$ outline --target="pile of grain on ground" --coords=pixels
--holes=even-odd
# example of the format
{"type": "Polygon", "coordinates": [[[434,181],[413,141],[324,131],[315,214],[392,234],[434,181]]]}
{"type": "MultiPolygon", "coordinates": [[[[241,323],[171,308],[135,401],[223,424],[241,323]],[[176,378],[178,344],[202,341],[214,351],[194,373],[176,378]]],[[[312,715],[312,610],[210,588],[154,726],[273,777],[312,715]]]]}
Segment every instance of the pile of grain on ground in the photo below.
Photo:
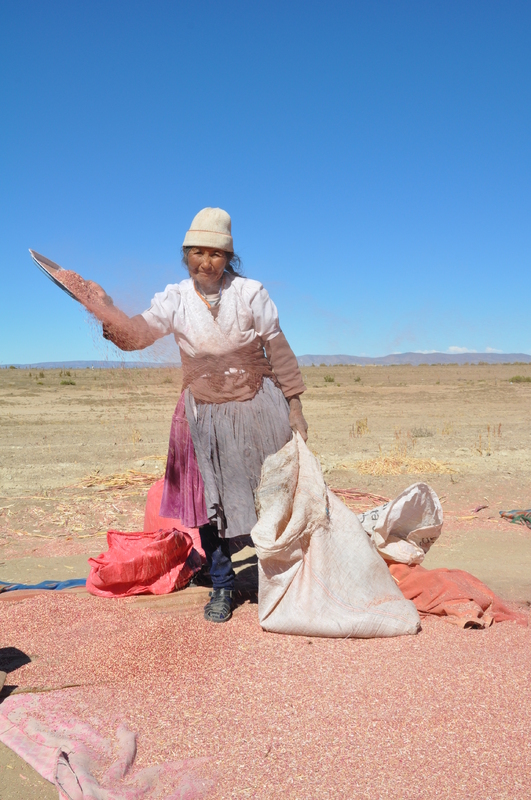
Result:
{"type": "MultiPolygon", "coordinates": [[[[209,757],[220,798],[414,798],[524,797],[529,779],[529,632],[506,623],[484,632],[467,633],[440,622],[427,622],[420,636],[388,641],[325,641],[267,635],[258,629],[255,606],[246,605],[237,610],[233,623],[218,629],[204,624],[200,605],[177,617],[154,613],[130,602],[117,603],[89,598],[52,595],[0,606],[0,624],[10,643],[36,658],[8,678],[22,686],[56,686],[78,681],[95,685],[42,695],[43,703],[83,717],[104,729],[123,719],[139,732],[139,763],[196,755],[209,757]]],[[[329,468],[327,480],[336,488],[356,487],[362,510],[380,503],[373,495],[394,497],[412,481],[427,478],[444,501],[445,532],[431,552],[453,553],[453,543],[460,542],[475,573],[478,529],[493,541],[487,565],[493,576],[503,573],[510,555],[516,576],[519,556],[529,546],[531,531],[499,520],[498,510],[528,506],[531,432],[528,418],[531,387],[528,383],[509,384],[513,374],[531,372],[531,367],[506,365],[474,366],[303,368],[309,390],[302,399],[310,428],[309,445],[329,468]],[[458,471],[445,474],[360,475],[356,465],[392,452],[398,433],[411,445],[414,458],[439,461],[458,471]]],[[[103,540],[94,535],[108,528],[140,529],[148,482],[132,486],[111,477],[135,471],[161,474],[172,414],[179,396],[180,370],[75,370],[63,386],[61,370],[0,370],[0,412],[3,435],[0,445],[1,558],[93,553],[103,540]],[[98,468],[103,484],[83,489],[83,479],[98,468]]]]}
{"type": "Polygon", "coordinates": [[[255,607],[247,604],[237,609],[232,623],[220,626],[205,625],[200,604],[177,616],[136,608],[134,602],[49,594],[18,603],[0,603],[0,627],[10,631],[10,643],[35,659],[9,675],[9,684],[37,688],[79,683],[81,687],[37,695],[36,715],[46,719],[46,712],[82,718],[105,735],[113,735],[121,722],[138,732],[138,767],[185,758],[207,758],[207,773],[215,782],[212,800],[327,798],[441,798],[468,800],[472,797],[513,799],[526,796],[531,770],[531,748],[526,747],[531,716],[528,675],[531,667],[531,630],[505,622],[483,632],[463,631],[442,621],[427,621],[419,635],[388,640],[324,640],[266,634],[258,626],[255,607]],[[79,659],[79,642],[83,642],[83,659],[79,659]]]}

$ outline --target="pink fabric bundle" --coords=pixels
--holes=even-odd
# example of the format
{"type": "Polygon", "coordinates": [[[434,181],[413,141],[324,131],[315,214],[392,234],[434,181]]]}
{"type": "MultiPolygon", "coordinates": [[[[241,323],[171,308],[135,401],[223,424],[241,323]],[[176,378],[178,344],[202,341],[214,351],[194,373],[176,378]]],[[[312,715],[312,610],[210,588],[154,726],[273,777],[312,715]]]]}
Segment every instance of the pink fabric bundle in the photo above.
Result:
{"type": "Polygon", "coordinates": [[[92,594],[104,597],[123,597],[145,593],[156,594],[166,594],[184,587],[201,566],[201,560],[198,553],[194,550],[191,536],[184,531],[173,528],[149,532],[134,532],[130,533],[111,530],[107,533],[108,551],[95,558],[89,559],[91,570],[86,583],[87,590],[92,594]]]}

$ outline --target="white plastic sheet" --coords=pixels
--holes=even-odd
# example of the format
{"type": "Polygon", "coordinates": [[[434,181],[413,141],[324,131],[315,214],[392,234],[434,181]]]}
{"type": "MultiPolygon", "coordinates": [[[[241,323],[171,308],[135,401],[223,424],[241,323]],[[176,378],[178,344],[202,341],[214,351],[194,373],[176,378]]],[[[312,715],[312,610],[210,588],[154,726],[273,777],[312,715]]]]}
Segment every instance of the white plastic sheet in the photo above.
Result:
{"type": "Polygon", "coordinates": [[[258,522],[251,533],[259,559],[259,620],[265,630],[281,633],[329,637],[384,637],[416,633],[421,625],[414,604],[403,597],[372,541],[363,529],[356,515],[327,489],[317,460],[297,433],[287,445],[264,462],[261,481],[257,492],[258,522]]]}

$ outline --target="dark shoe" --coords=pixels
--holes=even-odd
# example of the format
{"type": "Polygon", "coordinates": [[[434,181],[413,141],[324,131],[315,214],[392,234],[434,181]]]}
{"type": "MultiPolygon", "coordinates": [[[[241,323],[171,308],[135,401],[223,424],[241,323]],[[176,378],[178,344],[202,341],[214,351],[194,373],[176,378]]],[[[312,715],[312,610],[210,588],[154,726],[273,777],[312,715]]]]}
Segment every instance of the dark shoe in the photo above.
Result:
{"type": "Polygon", "coordinates": [[[209,570],[206,564],[201,567],[200,571],[196,573],[189,583],[190,586],[207,587],[212,588],[212,582],[209,570]]]}
{"type": "Polygon", "coordinates": [[[232,615],[232,604],[233,590],[223,589],[213,589],[210,593],[210,600],[204,608],[204,617],[207,621],[219,623],[228,621],[232,615]]]}

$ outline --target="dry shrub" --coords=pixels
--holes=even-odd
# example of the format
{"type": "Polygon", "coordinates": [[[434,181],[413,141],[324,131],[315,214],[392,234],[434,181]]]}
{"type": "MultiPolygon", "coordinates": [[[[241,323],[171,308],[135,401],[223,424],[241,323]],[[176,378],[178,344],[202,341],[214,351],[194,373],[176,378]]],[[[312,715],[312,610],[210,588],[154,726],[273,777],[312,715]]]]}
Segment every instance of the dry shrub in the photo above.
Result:
{"type": "Polygon", "coordinates": [[[493,438],[495,442],[497,437],[501,439],[502,433],[502,424],[495,425],[494,426],[487,425],[487,434],[486,441],[483,441],[481,431],[478,435],[478,441],[475,445],[475,449],[480,456],[487,455],[491,455],[493,448],[493,438]]]}
{"type": "Polygon", "coordinates": [[[415,427],[411,430],[411,434],[413,438],[426,438],[434,436],[434,431],[428,428],[422,427],[415,427]]]}
{"type": "Polygon", "coordinates": [[[369,433],[368,418],[356,420],[354,424],[352,424],[349,433],[350,438],[358,438],[363,436],[369,433]]]}

